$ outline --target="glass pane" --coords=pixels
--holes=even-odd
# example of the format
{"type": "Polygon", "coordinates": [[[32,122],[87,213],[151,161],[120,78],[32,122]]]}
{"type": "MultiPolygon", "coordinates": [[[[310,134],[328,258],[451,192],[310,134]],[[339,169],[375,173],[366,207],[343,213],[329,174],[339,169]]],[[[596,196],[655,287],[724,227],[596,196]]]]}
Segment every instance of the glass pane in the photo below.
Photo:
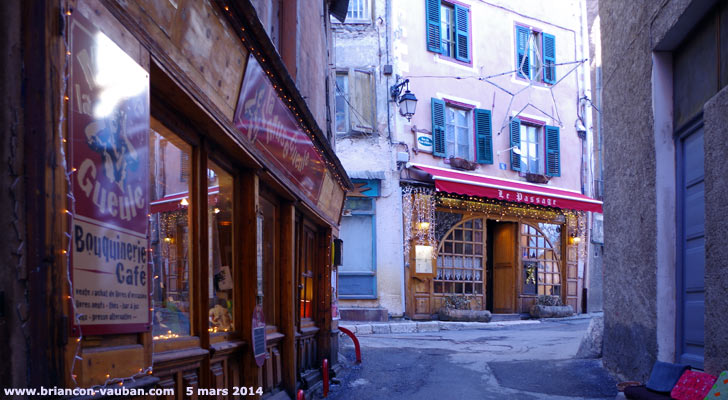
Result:
{"type": "Polygon", "coordinates": [[[469,243],[466,243],[465,245],[465,249],[464,254],[468,254],[467,255],[473,254],[473,245],[469,243]]]}
{"type": "Polygon", "coordinates": [[[208,162],[207,176],[208,180],[208,254],[209,300],[208,304],[209,328],[211,332],[225,332],[234,330],[233,317],[233,272],[232,253],[233,181],[232,176],[223,170],[212,162],[208,162]]]}
{"type": "Polygon", "coordinates": [[[468,112],[464,110],[457,110],[456,116],[457,118],[457,125],[462,127],[464,126],[468,126],[468,123],[467,118],[468,112]]]}
{"type": "Polygon", "coordinates": [[[475,231],[474,233],[474,237],[473,241],[480,243],[482,243],[482,232],[480,231],[475,231]]]}
{"type": "Polygon", "coordinates": [[[467,241],[471,241],[473,240],[472,235],[472,231],[468,230],[465,230],[464,233],[464,240],[467,241]]]}
{"type": "Polygon", "coordinates": [[[475,220],[474,221],[474,227],[477,229],[482,229],[482,221],[481,219],[477,219],[475,220]]]}
{"type": "Polygon", "coordinates": [[[474,285],[475,293],[478,294],[482,294],[482,283],[475,283],[474,285]]]}
{"type": "Polygon", "coordinates": [[[452,242],[445,242],[444,247],[444,252],[448,253],[452,253],[453,249],[453,245],[452,242]]]}
{"type": "Polygon", "coordinates": [[[454,231],[454,240],[462,240],[463,238],[463,231],[458,229],[454,231]]]}
{"type": "MultiPolygon", "coordinates": [[[[277,242],[275,233],[277,224],[276,217],[276,205],[263,197],[260,197],[260,210],[262,218],[262,223],[263,277],[263,306],[265,318],[268,325],[278,325],[278,298],[279,294],[276,283],[277,279],[277,263],[276,265],[277,242]]],[[[342,221],[340,233],[343,233],[344,221],[350,217],[343,217],[342,221]]]]}
{"type": "Polygon", "coordinates": [[[457,293],[463,293],[463,283],[458,282],[456,283],[455,284],[455,288],[454,292],[457,293]]]}
{"type": "Polygon", "coordinates": [[[483,245],[481,244],[476,244],[474,248],[473,249],[475,254],[480,255],[484,254],[483,253],[483,245]]]}
{"type": "Polygon", "coordinates": [[[189,229],[188,212],[192,199],[189,195],[191,148],[168,130],[153,121],[158,127],[150,130],[149,152],[150,168],[150,209],[151,241],[153,269],[153,305],[154,309],[152,334],[155,340],[186,336],[190,334],[190,288],[189,229]]]}
{"type": "Polygon", "coordinates": [[[373,203],[371,198],[361,197],[347,197],[345,203],[345,209],[353,211],[371,211],[373,208],[373,203]]]}
{"type": "Polygon", "coordinates": [[[468,221],[463,224],[464,228],[468,228],[468,229],[472,228],[473,222],[474,221],[468,221]]]}
{"type": "Polygon", "coordinates": [[[470,294],[474,293],[473,292],[473,284],[471,283],[465,283],[464,286],[465,293],[470,294]]]}
{"type": "Polygon", "coordinates": [[[455,243],[455,253],[458,254],[462,254],[463,252],[463,244],[461,243],[455,243]]]}

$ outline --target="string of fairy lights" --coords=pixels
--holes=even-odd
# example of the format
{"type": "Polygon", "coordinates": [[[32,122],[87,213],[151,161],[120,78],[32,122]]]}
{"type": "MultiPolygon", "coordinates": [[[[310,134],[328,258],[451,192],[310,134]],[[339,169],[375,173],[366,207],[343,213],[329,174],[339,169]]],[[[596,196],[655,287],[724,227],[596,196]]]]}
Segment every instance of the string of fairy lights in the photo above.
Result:
{"type": "MultiPolygon", "coordinates": [[[[579,257],[583,259],[587,256],[586,235],[586,212],[577,210],[561,209],[552,207],[522,203],[510,203],[488,198],[436,191],[430,187],[417,187],[405,184],[402,188],[402,200],[404,231],[404,255],[409,254],[412,243],[432,246],[437,249],[437,242],[434,236],[437,224],[436,210],[446,210],[450,212],[465,212],[473,214],[484,214],[497,221],[509,219],[535,219],[543,221],[566,224],[571,236],[569,244],[577,246],[579,257]]],[[[433,258],[437,257],[437,253],[433,251],[433,258]]]]}
{"type": "MultiPolygon", "coordinates": [[[[60,93],[58,130],[60,163],[65,178],[67,205],[64,211],[68,228],[63,234],[67,243],[61,254],[64,258],[68,288],[68,301],[77,334],[69,370],[70,379],[76,387],[80,387],[77,373],[78,364],[84,360],[82,353],[84,335],[81,320],[82,314],[77,308],[74,294],[71,261],[72,247],[72,230],[76,208],[76,201],[73,191],[72,177],[76,170],[68,165],[66,148],[68,141],[64,127],[68,120],[67,116],[71,111],[69,103],[68,86],[70,62],[72,55],[69,43],[70,22],[74,11],[66,0],[61,0],[61,8],[63,12],[64,26],[61,39],[65,54],[63,62],[63,76],[60,93]]],[[[346,185],[336,166],[323,150],[319,139],[293,103],[293,97],[288,94],[284,86],[274,74],[265,58],[246,37],[246,27],[240,27],[240,40],[251,55],[258,60],[281,101],[295,117],[300,129],[310,137],[314,149],[342,190],[346,191],[346,185]]],[[[167,333],[154,336],[151,344],[152,348],[149,367],[141,368],[135,374],[124,377],[112,377],[110,373],[106,373],[104,384],[94,385],[91,389],[103,388],[112,385],[123,386],[125,383],[153,373],[154,355],[154,343],[158,340],[177,338],[178,334],[168,331],[167,333]]],[[[151,254],[153,250],[148,248],[152,271],[154,271],[154,258],[151,254]]],[[[222,8],[232,17],[229,6],[225,4],[222,8]]],[[[218,333],[218,328],[208,328],[209,333],[218,333]]],[[[154,316],[154,303],[150,307],[150,313],[154,316]]],[[[148,297],[153,299],[153,284],[148,297]]],[[[149,236],[149,226],[147,226],[147,236],[149,236]]],[[[155,275],[155,280],[160,278],[155,275]]]]}
{"type": "MultiPolygon", "coordinates": [[[[308,135],[314,145],[313,148],[327,167],[334,177],[342,190],[347,191],[347,186],[344,182],[344,178],[339,172],[335,163],[333,163],[321,148],[326,145],[321,143],[310,126],[308,122],[305,122],[298,109],[293,103],[293,96],[289,96],[284,86],[276,75],[271,70],[270,61],[267,62],[265,56],[261,53],[260,49],[256,49],[251,40],[246,39],[247,33],[245,27],[240,26],[240,39],[244,47],[248,50],[249,54],[254,55],[259,62],[263,70],[266,74],[279,98],[295,117],[299,125],[300,129],[308,135]]],[[[228,2],[224,2],[222,7],[227,14],[233,19],[235,19],[228,2]]]]}
{"type": "MultiPolygon", "coordinates": [[[[62,45],[65,50],[60,93],[58,131],[60,163],[62,168],[66,187],[67,206],[64,211],[68,228],[63,234],[67,242],[66,247],[60,251],[65,264],[68,291],[67,298],[77,334],[75,338],[75,347],[69,370],[70,378],[76,388],[80,387],[76,372],[77,364],[84,360],[82,355],[83,327],[81,320],[83,313],[79,312],[75,301],[71,260],[72,248],[72,232],[76,208],[76,200],[73,189],[72,178],[77,168],[69,167],[66,148],[69,144],[65,134],[70,130],[63,129],[69,119],[65,117],[72,112],[67,92],[70,75],[69,71],[72,54],[68,39],[71,26],[71,18],[74,11],[67,1],[62,1],[60,9],[63,10],[64,28],[61,35],[62,45]]],[[[152,348],[149,367],[139,369],[135,374],[124,377],[113,377],[107,370],[104,383],[100,385],[93,385],[90,389],[104,388],[113,385],[123,386],[128,381],[134,382],[136,378],[153,374],[154,354],[154,341],[152,341],[152,348]]],[[[153,285],[149,293],[149,298],[153,299],[153,285]]],[[[153,315],[154,307],[151,303],[149,312],[153,315]]],[[[153,257],[149,256],[152,261],[151,267],[154,271],[153,257]]],[[[147,238],[149,235],[149,226],[147,225],[147,238]]],[[[151,254],[151,248],[147,250],[151,254]]],[[[57,219],[53,215],[53,220],[57,219]]]]}

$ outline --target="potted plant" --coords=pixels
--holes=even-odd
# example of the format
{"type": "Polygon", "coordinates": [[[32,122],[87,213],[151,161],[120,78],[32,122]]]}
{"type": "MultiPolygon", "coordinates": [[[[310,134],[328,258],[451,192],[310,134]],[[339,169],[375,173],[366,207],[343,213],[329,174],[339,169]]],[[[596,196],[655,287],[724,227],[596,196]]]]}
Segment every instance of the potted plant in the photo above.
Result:
{"type": "Polygon", "coordinates": [[[573,315],[574,311],[570,305],[563,305],[560,296],[546,295],[539,295],[535,304],[530,307],[530,315],[535,318],[552,318],[565,317],[573,315]]]}
{"type": "Polygon", "coordinates": [[[551,177],[546,175],[528,172],[525,175],[527,181],[533,183],[545,184],[548,183],[551,178],[551,177]]]}
{"type": "Polygon", "coordinates": [[[450,157],[449,160],[451,166],[456,169],[462,170],[466,170],[470,171],[475,170],[477,164],[474,163],[462,158],[456,157],[450,157]]]}
{"type": "Polygon", "coordinates": [[[439,319],[443,321],[483,322],[489,322],[491,318],[491,313],[486,310],[470,310],[470,300],[463,296],[452,295],[445,298],[438,314],[439,319]]]}

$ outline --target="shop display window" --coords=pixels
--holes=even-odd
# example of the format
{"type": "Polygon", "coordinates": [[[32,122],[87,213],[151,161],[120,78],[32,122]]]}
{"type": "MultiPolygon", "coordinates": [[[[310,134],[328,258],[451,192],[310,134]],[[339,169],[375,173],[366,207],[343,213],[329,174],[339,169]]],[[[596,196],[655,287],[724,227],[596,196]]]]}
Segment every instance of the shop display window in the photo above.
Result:
{"type": "Polygon", "coordinates": [[[314,293],[313,281],[314,275],[313,268],[315,264],[316,244],[316,233],[307,226],[304,225],[301,246],[301,254],[299,270],[299,299],[300,315],[301,319],[309,319],[313,317],[313,305],[314,293]]]}
{"type": "Polygon", "coordinates": [[[535,226],[525,223],[521,225],[521,247],[524,270],[523,279],[523,293],[560,296],[562,283],[561,270],[561,225],[544,223],[539,223],[535,226]]]}
{"type": "Polygon", "coordinates": [[[485,224],[483,218],[477,218],[462,222],[453,228],[441,242],[437,260],[437,271],[434,282],[434,292],[438,294],[465,295],[483,295],[485,232],[485,224]]]}
{"type": "Polygon", "coordinates": [[[208,310],[209,330],[211,334],[234,331],[235,326],[233,316],[233,292],[234,288],[233,271],[233,177],[213,162],[208,160],[207,169],[207,180],[208,202],[207,206],[208,220],[208,289],[209,293],[208,310]]]}
{"type": "Polygon", "coordinates": [[[189,243],[190,229],[190,206],[193,199],[189,196],[190,186],[190,171],[191,147],[159,123],[153,120],[149,143],[150,181],[150,226],[151,268],[153,272],[153,328],[152,332],[154,340],[161,340],[190,335],[190,288],[191,268],[189,243]]]}
{"type": "Polygon", "coordinates": [[[262,234],[263,288],[264,292],[263,305],[264,313],[267,324],[277,326],[278,322],[278,297],[279,295],[277,281],[277,251],[277,209],[276,204],[264,197],[260,197],[260,209],[262,220],[262,234]]]}

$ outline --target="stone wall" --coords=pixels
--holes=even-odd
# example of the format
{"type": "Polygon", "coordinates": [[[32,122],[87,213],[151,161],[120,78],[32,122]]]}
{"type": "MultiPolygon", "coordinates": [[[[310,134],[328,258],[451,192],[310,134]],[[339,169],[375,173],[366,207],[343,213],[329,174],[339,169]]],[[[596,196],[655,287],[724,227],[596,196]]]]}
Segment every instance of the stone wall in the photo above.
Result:
{"type": "Polygon", "coordinates": [[[728,153],[728,144],[726,140],[728,121],[728,88],[725,88],[704,105],[705,187],[705,240],[706,252],[705,275],[706,294],[705,305],[705,347],[706,357],[704,366],[706,371],[715,374],[728,368],[728,319],[725,314],[728,309],[728,269],[725,264],[728,259],[728,249],[724,241],[728,234],[728,227],[726,220],[728,209],[725,200],[728,196],[728,164],[726,160],[728,153]]]}
{"type": "Polygon", "coordinates": [[[651,73],[652,69],[649,24],[652,11],[642,3],[605,0],[600,2],[601,35],[603,68],[602,119],[603,123],[605,192],[604,205],[604,229],[605,251],[603,264],[604,272],[604,363],[607,368],[629,378],[646,379],[657,356],[656,319],[656,203],[653,122],[651,104],[651,73]]]}
{"type": "MultiPolygon", "coordinates": [[[[605,157],[605,200],[604,309],[605,313],[604,362],[606,367],[626,378],[642,380],[647,378],[655,360],[675,362],[675,310],[676,304],[675,279],[675,158],[673,140],[673,87],[671,53],[692,30],[716,2],[672,0],[659,4],[651,2],[636,3],[617,0],[603,0],[599,3],[603,68],[603,106],[602,110],[605,157]]],[[[728,340],[725,335],[728,325],[724,314],[728,306],[728,280],[723,263],[728,253],[721,240],[727,235],[725,198],[728,193],[726,158],[725,127],[727,123],[728,92],[724,89],[704,105],[705,137],[705,227],[706,231],[705,371],[715,374],[728,367],[728,340]]]]}

